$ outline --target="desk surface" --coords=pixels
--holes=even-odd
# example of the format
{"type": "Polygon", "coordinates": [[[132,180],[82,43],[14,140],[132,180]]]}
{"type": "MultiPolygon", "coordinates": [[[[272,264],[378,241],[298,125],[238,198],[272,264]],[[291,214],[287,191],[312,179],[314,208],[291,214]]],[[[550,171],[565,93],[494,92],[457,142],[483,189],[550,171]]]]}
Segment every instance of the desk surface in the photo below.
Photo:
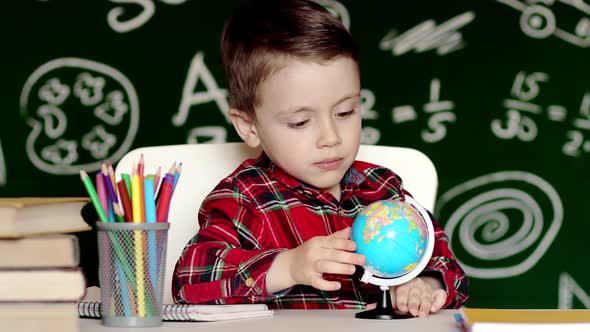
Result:
{"type": "Polygon", "coordinates": [[[458,310],[443,310],[426,318],[418,318],[388,321],[357,319],[353,315],[359,311],[349,310],[275,310],[274,317],[218,322],[164,322],[162,326],[157,328],[120,328],[102,327],[100,319],[80,319],[80,332],[139,331],[171,332],[192,330],[224,332],[228,331],[253,332],[272,331],[287,332],[291,331],[304,332],[323,331],[321,332],[336,331],[374,332],[385,331],[440,332],[456,332],[460,330],[454,321],[453,314],[458,310]]]}

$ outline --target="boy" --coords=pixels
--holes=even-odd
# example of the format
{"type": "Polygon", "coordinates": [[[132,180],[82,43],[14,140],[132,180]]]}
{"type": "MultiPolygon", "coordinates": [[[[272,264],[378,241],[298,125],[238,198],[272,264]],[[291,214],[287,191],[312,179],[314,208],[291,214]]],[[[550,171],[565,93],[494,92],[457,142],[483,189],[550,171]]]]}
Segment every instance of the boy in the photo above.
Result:
{"type": "MultiPolygon", "coordinates": [[[[262,146],[263,152],[257,160],[247,160],[217,186],[204,201],[199,212],[200,231],[188,244],[176,265],[173,280],[173,295],[178,303],[242,303],[265,302],[272,308],[362,308],[375,302],[380,293],[379,287],[359,282],[365,257],[354,252],[355,244],[350,238],[350,226],[360,210],[373,201],[396,198],[405,193],[400,178],[388,169],[355,160],[359,148],[361,127],[359,68],[357,50],[350,34],[334,16],[317,3],[304,0],[261,0],[239,10],[225,25],[221,45],[223,65],[228,79],[231,103],[230,119],[241,138],[251,147],[262,146]]],[[[436,242],[432,259],[422,274],[406,284],[391,288],[395,307],[400,311],[423,317],[444,307],[457,308],[467,301],[467,278],[447,247],[447,238],[435,222],[436,242]]]]}

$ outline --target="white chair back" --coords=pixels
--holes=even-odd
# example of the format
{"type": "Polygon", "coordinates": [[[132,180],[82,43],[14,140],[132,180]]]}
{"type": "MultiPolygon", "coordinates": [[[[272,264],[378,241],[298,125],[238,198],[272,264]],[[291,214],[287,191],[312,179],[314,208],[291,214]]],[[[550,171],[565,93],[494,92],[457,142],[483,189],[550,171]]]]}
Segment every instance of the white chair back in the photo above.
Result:
{"type": "MultiPolygon", "coordinates": [[[[171,203],[169,216],[170,226],[166,256],[164,288],[164,303],[172,303],[171,286],[172,275],[175,264],[186,244],[198,230],[197,217],[201,202],[218,183],[222,179],[228,175],[245,159],[258,157],[260,150],[249,148],[245,143],[223,143],[219,144],[189,144],[145,147],[129,151],[117,164],[115,172],[118,182],[122,173],[130,173],[134,161],[136,164],[143,153],[145,161],[145,174],[154,174],[158,166],[162,167],[163,174],[168,170],[174,161],[182,163],[182,172],[171,203]]],[[[402,177],[405,187],[421,205],[432,212],[434,206],[438,182],[436,170],[430,159],[419,151],[410,148],[361,145],[357,159],[390,168],[402,177]]]]}

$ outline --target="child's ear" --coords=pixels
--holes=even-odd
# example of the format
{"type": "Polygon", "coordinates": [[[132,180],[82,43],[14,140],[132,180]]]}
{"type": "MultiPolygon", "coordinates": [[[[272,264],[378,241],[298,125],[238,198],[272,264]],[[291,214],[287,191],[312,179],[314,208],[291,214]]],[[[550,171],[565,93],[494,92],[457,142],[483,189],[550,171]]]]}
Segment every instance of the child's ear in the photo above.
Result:
{"type": "Polygon", "coordinates": [[[260,141],[253,119],[249,115],[244,112],[232,108],[229,112],[229,117],[232,123],[238,134],[247,145],[253,148],[259,147],[260,141]]]}

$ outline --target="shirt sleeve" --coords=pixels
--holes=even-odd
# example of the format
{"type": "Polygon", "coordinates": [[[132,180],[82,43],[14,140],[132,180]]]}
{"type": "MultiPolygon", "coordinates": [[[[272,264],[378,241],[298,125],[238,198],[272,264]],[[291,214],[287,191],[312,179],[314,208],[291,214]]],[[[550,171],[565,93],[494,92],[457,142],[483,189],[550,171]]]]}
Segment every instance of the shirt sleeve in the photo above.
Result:
{"type": "Polygon", "coordinates": [[[262,249],[259,240],[263,233],[263,224],[245,204],[244,199],[230,191],[223,197],[206,200],[198,213],[200,228],[197,234],[187,245],[177,262],[173,276],[172,294],[176,303],[188,303],[228,304],[239,303],[257,303],[270,301],[286,294],[288,290],[275,294],[267,292],[266,281],[266,274],[274,260],[275,256],[286,249],[262,249]]]}
{"type": "Polygon", "coordinates": [[[432,220],[435,233],[435,243],[433,252],[430,260],[421,275],[426,275],[437,276],[442,281],[447,292],[447,301],[442,308],[458,308],[465,304],[469,298],[468,291],[468,280],[466,274],[459,265],[448,246],[448,238],[431,213],[430,216],[432,220]]]}

